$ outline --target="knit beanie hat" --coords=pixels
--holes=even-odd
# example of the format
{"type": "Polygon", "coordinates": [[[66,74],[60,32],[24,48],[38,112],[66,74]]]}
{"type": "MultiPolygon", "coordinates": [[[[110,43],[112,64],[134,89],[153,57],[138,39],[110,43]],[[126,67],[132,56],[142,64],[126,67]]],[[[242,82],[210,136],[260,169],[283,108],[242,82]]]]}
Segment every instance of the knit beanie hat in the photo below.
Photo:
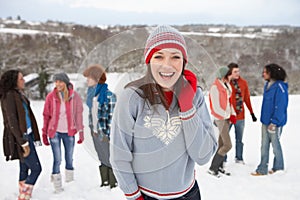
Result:
{"type": "Polygon", "coordinates": [[[54,75],[53,80],[56,81],[58,80],[62,81],[67,85],[71,84],[70,83],[70,80],[66,73],[62,72],[63,73],[58,73],[54,75]]]}
{"type": "Polygon", "coordinates": [[[181,51],[185,61],[187,64],[187,57],[186,44],[184,38],[181,33],[177,30],[169,26],[165,25],[161,25],[156,28],[149,36],[146,42],[144,54],[145,58],[145,63],[148,64],[153,54],[158,51],[165,48],[175,48],[181,51]]]}
{"type": "Polygon", "coordinates": [[[220,67],[217,71],[216,75],[218,79],[221,79],[226,76],[229,70],[230,69],[226,66],[227,67],[220,67]]]}
{"type": "Polygon", "coordinates": [[[104,67],[99,64],[95,64],[90,66],[83,72],[84,77],[90,77],[98,83],[102,83],[102,84],[106,82],[106,75],[104,67]]]}

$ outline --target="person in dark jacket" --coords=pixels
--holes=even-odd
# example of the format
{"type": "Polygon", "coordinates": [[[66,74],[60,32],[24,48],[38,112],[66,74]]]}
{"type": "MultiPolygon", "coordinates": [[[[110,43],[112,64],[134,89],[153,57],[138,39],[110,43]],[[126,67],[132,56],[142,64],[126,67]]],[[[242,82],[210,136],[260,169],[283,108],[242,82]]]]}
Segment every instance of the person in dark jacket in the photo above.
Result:
{"type": "Polygon", "coordinates": [[[23,92],[25,84],[22,73],[17,70],[9,70],[2,75],[0,81],[0,92],[1,106],[4,122],[3,144],[4,154],[6,158],[6,161],[19,159],[20,164],[19,177],[19,193],[18,200],[29,199],[31,198],[33,188],[42,170],[38,155],[37,154],[35,146],[41,145],[38,127],[28,99],[25,96],[23,92]]]}
{"type": "Polygon", "coordinates": [[[272,174],[279,170],[284,170],[284,163],[282,150],[280,142],[280,138],[282,133],[282,127],[286,124],[287,120],[288,94],[288,84],[286,81],[286,73],[283,68],[276,64],[270,64],[266,65],[263,71],[263,77],[266,82],[264,89],[262,106],[261,111],[261,116],[260,120],[262,124],[262,130],[261,153],[261,160],[255,172],[250,174],[254,176],[259,176],[263,175],[272,174]],[[269,155],[270,142],[272,145],[274,155],[273,168],[268,172],[269,155]]]}

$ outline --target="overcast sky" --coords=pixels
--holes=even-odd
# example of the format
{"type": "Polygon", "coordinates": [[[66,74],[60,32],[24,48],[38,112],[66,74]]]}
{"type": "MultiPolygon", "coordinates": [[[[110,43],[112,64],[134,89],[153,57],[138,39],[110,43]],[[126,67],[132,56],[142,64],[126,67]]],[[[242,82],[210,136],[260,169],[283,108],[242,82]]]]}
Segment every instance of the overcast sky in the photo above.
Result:
{"type": "Polygon", "coordinates": [[[65,22],[71,22],[79,24],[92,25],[114,25],[119,24],[123,25],[142,24],[152,25],[161,24],[179,25],[188,24],[229,24],[241,26],[258,25],[285,25],[300,26],[300,0],[146,0],[51,0],[0,0],[0,18],[6,18],[10,16],[14,18],[18,16],[25,20],[36,21],[43,21],[51,20],[65,22]]]}

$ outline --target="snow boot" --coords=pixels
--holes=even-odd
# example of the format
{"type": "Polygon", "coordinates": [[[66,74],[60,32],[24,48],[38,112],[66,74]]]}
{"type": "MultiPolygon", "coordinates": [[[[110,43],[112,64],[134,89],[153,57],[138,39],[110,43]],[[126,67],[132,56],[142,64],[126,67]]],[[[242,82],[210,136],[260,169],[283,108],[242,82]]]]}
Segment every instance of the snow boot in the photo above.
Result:
{"type": "Polygon", "coordinates": [[[24,183],[25,185],[25,180],[21,181],[19,181],[19,195],[22,191],[24,183]]]}
{"type": "Polygon", "coordinates": [[[20,193],[18,197],[18,200],[30,200],[32,195],[33,185],[27,184],[24,182],[21,186],[20,193]]]}
{"type": "Polygon", "coordinates": [[[117,185],[117,181],[113,172],[112,168],[109,168],[108,171],[109,180],[109,184],[111,189],[115,187],[117,187],[118,183],[117,185]]]}
{"type": "Polygon", "coordinates": [[[99,168],[101,179],[101,183],[100,187],[107,186],[109,186],[109,168],[106,166],[102,164],[102,165],[99,166],[99,168]]]}
{"type": "Polygon", "coordinates": [[[218,171],[223,174],[229,176],[231,175],[231,173],[225,170],[224,165],[225,160],[224,162],[225,158],[220,164],[218,171]]]}
{"type": "Polygon", "coordinates": [[[211,165],[209,169],[211,173],[210,173],[211,175],[213,171],[213,175],[217,175],[219,174],[219,170],[220,166],[224,165],[223,164],[224,158],[225,157],[219,154],[217,152],[213,158],[211,165]]]}
{"type": "Polygon", "coordinates": [[[53,182],[55,191],[53,192],[58,193],[59,193],[63,191],[62,185],[62,181],[61,174],[52,174],[51,177],[51,181],[53,182]]]}
{"type": "Polygon", "coordinates": [[[74,181],[74,170],[70,170],[66,169],[65,172],[65,180],[66,182],[70,182],[74,181]]]}

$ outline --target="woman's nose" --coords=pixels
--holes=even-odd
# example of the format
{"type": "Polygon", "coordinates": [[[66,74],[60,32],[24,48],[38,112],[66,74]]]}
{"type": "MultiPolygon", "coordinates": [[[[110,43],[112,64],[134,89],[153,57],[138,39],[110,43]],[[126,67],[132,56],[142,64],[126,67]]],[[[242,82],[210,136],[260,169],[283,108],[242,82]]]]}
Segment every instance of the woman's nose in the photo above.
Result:
{"type": "Polygon", "coordinates": [[[171,66],[171,59],[167,57],[163,60],[163,66],[171,66]]]}

